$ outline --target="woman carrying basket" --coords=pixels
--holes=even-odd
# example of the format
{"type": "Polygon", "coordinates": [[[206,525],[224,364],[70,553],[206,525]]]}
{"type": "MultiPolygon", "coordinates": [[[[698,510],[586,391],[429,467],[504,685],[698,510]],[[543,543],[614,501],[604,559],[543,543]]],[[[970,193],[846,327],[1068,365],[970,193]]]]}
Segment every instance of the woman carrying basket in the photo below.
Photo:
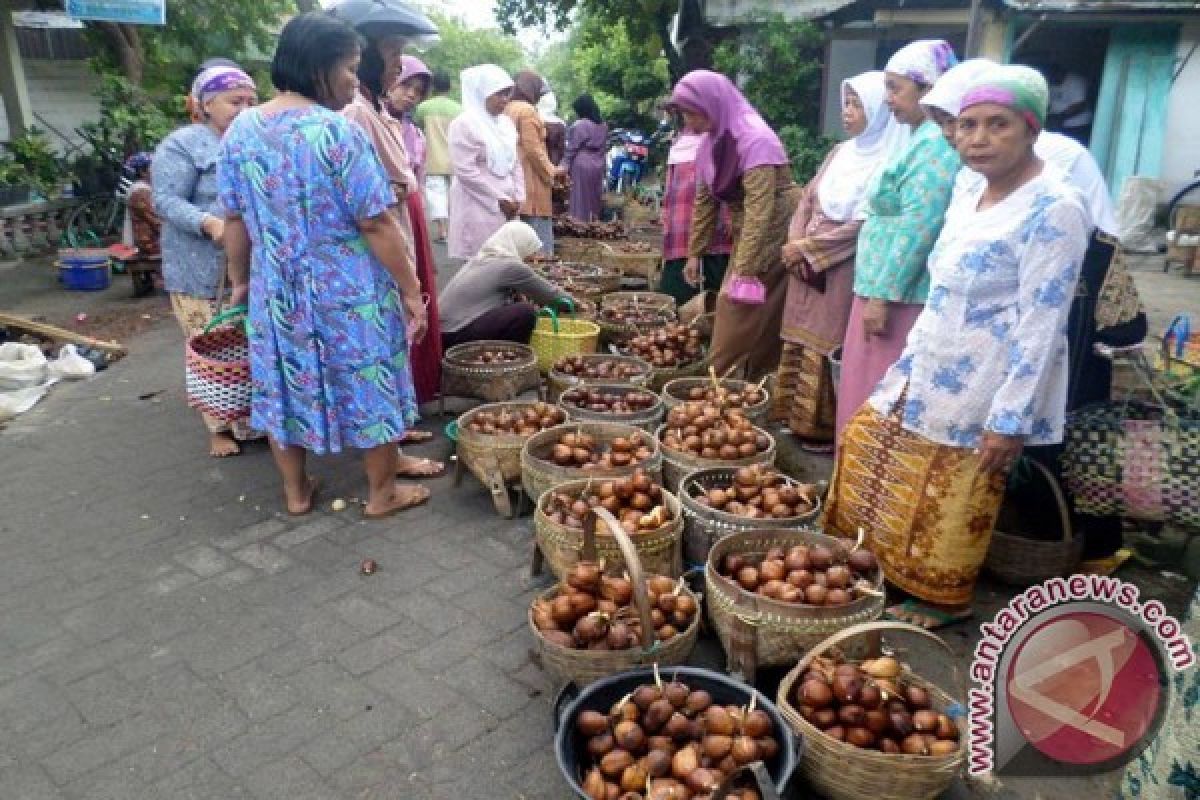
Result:
{"type": "Polygon", "coordinates": [[[361,449],[369,485],[364,517],[379,519],[428,501],[427,487],[396,483],[397,444],[417,419],[416,397],[409,365],[409,342],[419,342],[426,333],[427,321],[419,282],[399,221],[390,210],[396,199],[383,167],[363,129],[337,112],[353,100],[358,83],[359,39],[353,29],[323,13],[307,13],[291,19],[282,31],[270,71],[278,96],[239,119],[226,138],[220,156],[220,195],[227,214],[226,239],[235,299],[248,297],[254,425],[268,433],[290,515],[306,514],[315,507],[316,482],[306,471],[307,455],[361,449]]]}
{"type": "Polygon", "coordinates": [[[523,221],[515,220],[507,223],[483,243],[479,253],[460,269],[443,289],[439,299],[441,309],[442,343],[445,348],[470,341],[503,340],[527,344],[536,325],[537,307],[526,302],[512,302],[512,293],[519,293],[540,304],[551,304],[565,297],[565,293],[531,269],[523,260],[542,249],[542,243],[533,228],[523,221]]]}
{"type": "MultiPolygon", "coordinates": [[[[164,286],[170,297],[171,307],[187,339],[202,332],[215,315],[224,261],[224,225],[217,197],[217,155],[221,140],[235,117],[258,101],[254,81],[237,66],[217,65],[204,70],[196,78],[191,92],[200,121],[174,131],[160,144],[153,158],[153,189],[155,208],[162,223],[161,254],[164,286]]],[[[246,418],[225,421],[201,412],[209,437],[210,456],[221,457],[236,455],[241,451],[237,440],[257,437],[246,418]]]]}

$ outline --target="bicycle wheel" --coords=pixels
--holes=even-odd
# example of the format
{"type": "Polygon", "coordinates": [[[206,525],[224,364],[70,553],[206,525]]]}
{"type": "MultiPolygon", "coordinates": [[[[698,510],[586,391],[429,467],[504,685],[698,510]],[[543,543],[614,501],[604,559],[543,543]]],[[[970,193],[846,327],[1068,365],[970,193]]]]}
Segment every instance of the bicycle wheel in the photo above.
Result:
{"type": "Polygon", "coordinates": [[[67,223],[66,238],[69,245],[74,248],[101,246],[106,240],[119,234],[119,218],[121,205],[115,197],[96,197],[85,202],[72,212],[67,223]]]}

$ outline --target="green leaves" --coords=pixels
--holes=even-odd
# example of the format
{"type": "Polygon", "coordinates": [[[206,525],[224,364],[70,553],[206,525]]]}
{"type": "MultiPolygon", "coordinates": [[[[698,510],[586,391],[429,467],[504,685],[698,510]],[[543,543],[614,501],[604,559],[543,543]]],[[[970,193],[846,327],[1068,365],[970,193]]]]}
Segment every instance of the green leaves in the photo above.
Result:
{"type": "Polygon", "coordinates": [[[512,73],[526,65],[526,57],[519,43],[515,38],[496,29],[469,29],[458,19],[431,12],[428,17],[439,27],[439,42],[418,55],[431,69],[444,71],[451,77],[457,93],[460,72],[468,66],[485,63],[497,64],[512,73]]]}

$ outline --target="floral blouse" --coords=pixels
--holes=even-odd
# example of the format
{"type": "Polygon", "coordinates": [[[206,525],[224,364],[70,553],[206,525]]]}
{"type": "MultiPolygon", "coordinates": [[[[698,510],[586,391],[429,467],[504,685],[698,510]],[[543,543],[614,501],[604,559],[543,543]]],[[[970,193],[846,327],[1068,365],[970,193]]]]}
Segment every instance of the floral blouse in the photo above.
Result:
{"type": "Polygon", "coordinates": [[[978,447],[984,431],[1024,436],[1027,444],[1052,444],[1062,440],[1068,379],[1066,326],[1089,233],[1089,221],[1076,192],[1053,175],[1044,172],[987,210],[977,210],[985,185],[955,195],[928,263],[932,284],[927,303],[910,333],[904,353],[879,384],[869,402],[881,413],[890,414],[903,397],[902,423],[905,428],[940,444],[969,448],[978,447]]]}
{"type": "Polygon", "coordinates": [[[927,120],[915,130],[907,148],[897,159],[883,169],[869,194],[867,217],[860,232],[856,254],[854,293],[859,296],[901,303],[924,304],[929,289],[929,275],[926,264],[930,250],[939,234],[961,162],[957,153],[946,140],[939,126],[927,120]]]}

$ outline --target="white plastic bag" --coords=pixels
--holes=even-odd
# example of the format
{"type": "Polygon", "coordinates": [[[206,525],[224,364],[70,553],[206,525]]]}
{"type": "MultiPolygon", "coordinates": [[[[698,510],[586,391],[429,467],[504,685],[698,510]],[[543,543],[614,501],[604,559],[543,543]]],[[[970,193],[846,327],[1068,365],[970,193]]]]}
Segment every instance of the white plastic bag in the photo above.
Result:
{"type": "Polygon", "coordinates": [[[1134,252],[1156,252],[1159,243],[1153,235],[1156,210],[1159,195],[1162,189],[1162,182],[1154,179],[1132,176],[1125,180],[1118,205],[1119,239],[1123,250],[1134,252]]]}
{"type": "Polygon", "coordinates": [[[14,342],[0,343],[0,391],[25,389],[42,385],[47,379],[47,360],[41,350],[35,346],[14,342]]]}
{"type": "Polygon", "coordinates": [[[0,391],[0,420],[4,420],[25,412],[34,406],[48,391],[49,384],[10,391],[0,391]]]}
{"type": "Polygon", "coordinates": [[[60,350],[58,357],[53,361],[49,363],[48,370],[50,376],[71,380],[82,379],[94,375],[96,370],[94,363],[78,354],[74,344],[66,344],[60,350]]]}

